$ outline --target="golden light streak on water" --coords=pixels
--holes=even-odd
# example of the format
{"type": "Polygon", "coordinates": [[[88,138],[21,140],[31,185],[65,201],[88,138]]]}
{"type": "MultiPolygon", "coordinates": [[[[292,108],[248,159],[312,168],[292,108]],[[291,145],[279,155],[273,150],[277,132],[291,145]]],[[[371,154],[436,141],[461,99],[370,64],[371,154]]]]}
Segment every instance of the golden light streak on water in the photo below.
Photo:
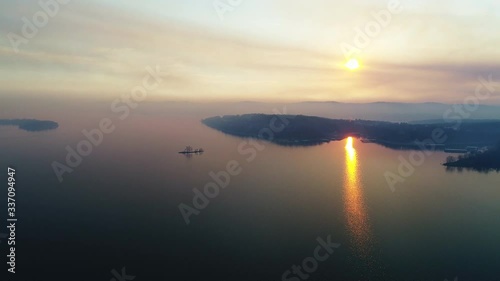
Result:
{"type": "Polygon", "coordinates": [[[369,223],[365,205],[362,186],[358,164],[357,153],[353,145],[353,137],[348,137],[345,148],[346,152],[346,157],[344,189],[344,213],[345,211],[348,226],[356,252],[363,257],[368,257],[369,253],[371,236],[369,223]]]}

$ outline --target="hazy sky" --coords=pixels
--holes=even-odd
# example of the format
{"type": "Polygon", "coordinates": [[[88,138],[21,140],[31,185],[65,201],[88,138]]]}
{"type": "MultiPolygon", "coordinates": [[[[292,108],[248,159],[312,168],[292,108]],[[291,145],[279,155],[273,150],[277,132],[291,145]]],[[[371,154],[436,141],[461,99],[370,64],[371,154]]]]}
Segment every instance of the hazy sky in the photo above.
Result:
{"type": "MultiPolygon", "coordinates": [[[[223,101],[255,100],[267,101],[331,100],[348,102],[403,101],[411,102],[430,101],[458,103],[475,91],[478,75],[493,75],[493,80],[500,81],[500,0],[442,1],[400,0],[400,12],[391,14],[391,21],[369,37],[369,43],[362,46],[355,44],[356,28],[363,30],[374,18],[373,14],[386,9],[391,1],[359,0],[342,1],[330,0],[287,1],[283,0],[214,0],[73,1],[59,5],[59,10],[30,38],[24,38],[16,54],[11,41],[13,32],[23,38],[23,16],[33,23],[33,15],[42,10],[37,1],[18,0],[0,2],[0,97],[15,96],[34,96],[114,99],[142,82],[147,66],[158,66],[168,74],[158,90],[148,96],[150,100],[223,101]],[[346,59],[341,47],[348,44],[359,49],[356,55],[362,65],[357,71],[349,71],[344,66],[346,59]],[[224,13],[215,7],[228,7],[232,3],[236,5],[224,13]]],[[[497,94],[483,103],[500,104],[500,83],[497,94]]]]}

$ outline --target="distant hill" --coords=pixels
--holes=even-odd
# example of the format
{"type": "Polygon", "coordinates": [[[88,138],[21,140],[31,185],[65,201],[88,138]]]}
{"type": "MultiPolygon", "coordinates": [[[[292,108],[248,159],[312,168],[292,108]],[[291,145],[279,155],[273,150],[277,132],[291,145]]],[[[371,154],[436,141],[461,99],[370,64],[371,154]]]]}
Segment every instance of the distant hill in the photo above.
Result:
{"type": "MultiPolygon", "coordinates": [[[[194,113],[201,118],[217,115],[230,115],[260,113],[265,114],[272,114],[277,110],[282,114],[315,116],[336,119],[350,119],[375,120],[393,122],[409,122],[427,120],[436,120],[442,123],[446,122],[445,117],[445,113],[450,112],[448,122],[455,122],[457,115],[455,112],[460,105],[456,105],[440,103],[397,103],[387,102],[365,103],[346,103],[331,101],[303,102],[281,102],[277,103],[261,102],[248,102],[218,102],[208,103],[186,102],[173,102],[157,103],[152,107],[157,107],[157,111],[167,110],[171,113],[175,112],[181,114],[194,113]]],[[[461,120],[500,120],[500,105],[479,105],[477,109],[470,111],[465,110],[465,115],[461,120]]]]}
{"type": "MultiPolygon", "coordinates": [[[[287,105],[288,110],[288,114],[299,114],[317,116],[338,119],[352,119],[375,120],[397,122],[405,122],[427,120],[435,119],[444,122],[444,114],[449,111],[455,112],[454,105],[439,103],[398,103],[386,102],[364,103],[315,102],[315,103],[306,102],[287,105]]],[[[488,105],[479,105],[478,108],[470,112],[465,110],[468,116],[462,119],[491,119],[500,120],[500,106],[488,105]]],[[[453,113],[448,116],[453,116],[453,113]]]]}
{"type": "Polygon", "coordinates": [[[379,121],[332,119],[311,116],[295,115],[284,115],[246,114],[213,117],[202,120],[205,125],[230,135],[270,140],[272,142],[283,145],[313,145],[342,139],[348,136],[356,136],[388,147],[401,148],[418,148],[416,141],[422,141],[432,138],[436,130],[440,130],[447,140],[441,143],[435,143],[441,148],[462,148],[468,146],[490,146],[496,144],[500,139],[500,121],[467,122],[462,125],[460,130],[456,130],[448,124],[421,124],[395,123],[379,121]],[[272,119],[281,119],[285,118],[288,123],[282,130],[273,132],[271,139],[263,130],[271,127],[272,119]]]}
{"type": "Polygon", "coordinates": [[[33,132],[40,131],[50,130],[58,128],[58,123],[53,121],[45,121],[33,119],[0,119],[0,126],[16,126],[20,129],[27,131],[33,132]]]}

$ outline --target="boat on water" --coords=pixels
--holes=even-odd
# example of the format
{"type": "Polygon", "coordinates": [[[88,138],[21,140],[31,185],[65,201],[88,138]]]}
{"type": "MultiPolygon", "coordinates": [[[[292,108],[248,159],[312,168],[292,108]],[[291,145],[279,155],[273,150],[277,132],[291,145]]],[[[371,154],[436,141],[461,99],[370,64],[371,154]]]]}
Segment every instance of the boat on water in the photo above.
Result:
{"type": "Polygon", "coordinates": [[[454,148],[456,149],[450,148],[446,148],[444,151],[448,153],[471,153],[478,152],[479,150],[479,148],[475,146],[468,146],[465,148],[454,148]]]}
{"type": "Polygon", "coordinates": [[[204,152],[204,149],[202,148],[194,149],[190,146],[187,146],[184,150],[179,152],[181,154],[200,154],[204,152]]]}
{"type": "Polygon", "coordinates": [[[446,153],[466,153],[469,152],[465,149],[457,149],[447,148],[443,151],[446,153]]]}

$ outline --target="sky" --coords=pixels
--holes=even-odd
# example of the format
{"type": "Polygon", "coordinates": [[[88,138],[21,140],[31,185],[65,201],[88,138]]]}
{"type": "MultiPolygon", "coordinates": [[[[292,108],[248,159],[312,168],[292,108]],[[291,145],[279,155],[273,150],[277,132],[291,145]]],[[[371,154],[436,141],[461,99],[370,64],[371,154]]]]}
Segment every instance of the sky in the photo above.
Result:
{"type": "Polygon", "coordinates": [[[462,103],[466,98],[474,95],[479,76],[490,78],[499,91],[480,103],[500,105],[500,66],[500,4],[498,0],[441,1],[419,0],[353,0],[349,1],[327,0],[290,1],[282,0],[190,0],[96,1],[40,0],[49,6],[50,15],[44,23],[43,13],[48,14],[37,1],[18,0],[0,2],[0,97],[33,97],[112,100],[140,84],[149,67],[161,69],[164,77],[158,89],[148,96],[149,101],[267,101],[271,102],[324,101],[357,102],[431,102],[462,103]],[[349,70],[344,65],[349,58],[356,58],[362,66],[356,70],[349,70]],[[35,26],[36,32],[22,33],[30,23],[35,26]]]}

